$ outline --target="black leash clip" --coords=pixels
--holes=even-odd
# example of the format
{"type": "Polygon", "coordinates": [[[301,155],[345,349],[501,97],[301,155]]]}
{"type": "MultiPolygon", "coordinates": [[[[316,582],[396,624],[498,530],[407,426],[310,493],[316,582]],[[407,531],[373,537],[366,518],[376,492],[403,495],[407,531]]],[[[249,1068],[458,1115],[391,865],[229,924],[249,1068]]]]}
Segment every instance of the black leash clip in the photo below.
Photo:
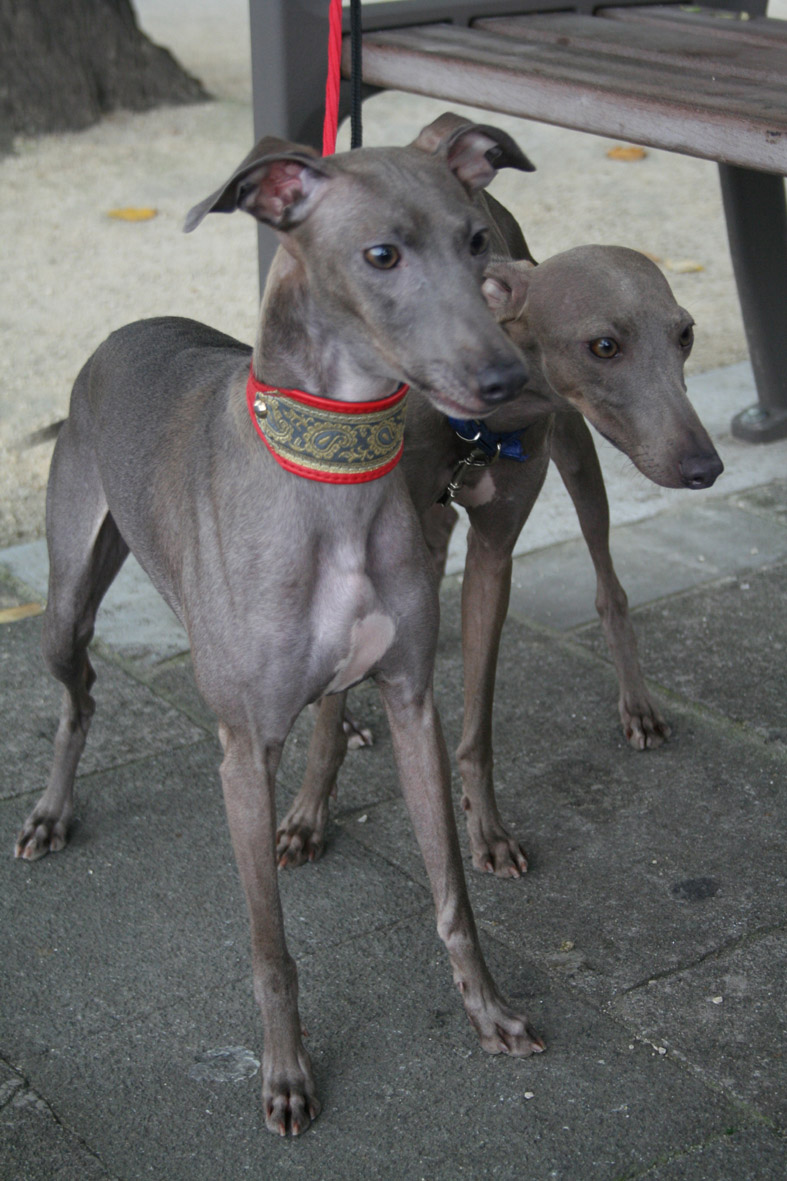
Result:
{"type": "MultiPolygon", "coordinates": [[[[483,468],[488,467],[496,461],[500,454],[502,443],[498,440],[493,451],[480,448],[473,448],[469,455],[459,460],[455,467],[447,487],[438,499],[436,503],[446,506],[450,505],[459,493],[470,468],[483,468]]],[[[465,441],[474,442],[480,435],[480,431],[478,436],[474,439],[465,441]]]]}

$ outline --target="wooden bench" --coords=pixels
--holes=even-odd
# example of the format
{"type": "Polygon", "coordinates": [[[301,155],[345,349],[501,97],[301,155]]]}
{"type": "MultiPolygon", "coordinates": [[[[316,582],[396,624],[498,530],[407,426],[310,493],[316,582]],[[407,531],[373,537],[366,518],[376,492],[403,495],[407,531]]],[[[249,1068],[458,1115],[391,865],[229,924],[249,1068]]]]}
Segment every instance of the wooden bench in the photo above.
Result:
{"type": "MultiPolygon", "coordinates": [[[[721,0],[716,9],[622,2],[595,10],[591,0],[393,0],[363,5],[363,78],[368,94],[384,88],[408,91],[712,160],[718,164],[730,248],[759,402],[734,417],[733,434],[760,443],[787,436],[787,214],[783,177],[787,172],[787,22],[765,17],[765,0],[752,0],[745,20],[733,0],[721,0]]],[[[324,92],[328,0],[250,0],[255,129],[319,146],[324,92]]],[[[350,59],[348,39],[344,40],[343,73],[349,77],[350,59]]],[[[267,269],[271,246],[263,242],[260,268],[267,269]]]]}

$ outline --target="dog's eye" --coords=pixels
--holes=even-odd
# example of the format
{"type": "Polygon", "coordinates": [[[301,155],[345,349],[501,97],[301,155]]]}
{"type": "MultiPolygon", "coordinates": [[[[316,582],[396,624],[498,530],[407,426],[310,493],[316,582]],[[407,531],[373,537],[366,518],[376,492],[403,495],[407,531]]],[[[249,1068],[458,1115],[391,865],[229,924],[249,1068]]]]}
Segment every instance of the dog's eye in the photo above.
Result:
{"type": "Polygon", "coordinates": [[[490,235],[488,228],[484,228],[475,232],[470,241],[470,251],[472,255],[477,256],[484,253],[488,250],[490,235]]]}
{"type": "Polygon", "coordinates": [[[681,331],[679,338],[679,343],[682,348],[687,349],[692,346],[694,339],[693,325],[689,325],[681,331]]]}
{"type": "Polygon", "coordinates": [[[612,338],[602,337],[589,342],[589,347],[595,356],[604,359],[609,359],[618,355],[620,351],[619,345],[612,338]]]}
{"type": "Polygon", "coordinates": [[[389,270],[395,267],[401,258],[398,249],[392,245],[385,244],[371,247],[364,251],[364,257],[373,267],[383,270],[389,270]]]}

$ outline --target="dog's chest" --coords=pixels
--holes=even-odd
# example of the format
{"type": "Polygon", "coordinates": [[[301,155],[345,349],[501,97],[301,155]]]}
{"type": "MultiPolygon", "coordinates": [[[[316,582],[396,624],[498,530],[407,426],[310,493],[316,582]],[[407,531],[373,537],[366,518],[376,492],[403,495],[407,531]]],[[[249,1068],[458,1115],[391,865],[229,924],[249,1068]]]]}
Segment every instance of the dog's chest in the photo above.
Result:
{"type": "Polygon", "coordinates": [[[338,547],[320,570],[312,606],[312,628],[320,665],[330,679],[324,692],[339,692],[364,678],[379,662],[393,642],[396,631],[395,621],[382,602],[363,560],[363,555],[354,546],[338,547]]]}

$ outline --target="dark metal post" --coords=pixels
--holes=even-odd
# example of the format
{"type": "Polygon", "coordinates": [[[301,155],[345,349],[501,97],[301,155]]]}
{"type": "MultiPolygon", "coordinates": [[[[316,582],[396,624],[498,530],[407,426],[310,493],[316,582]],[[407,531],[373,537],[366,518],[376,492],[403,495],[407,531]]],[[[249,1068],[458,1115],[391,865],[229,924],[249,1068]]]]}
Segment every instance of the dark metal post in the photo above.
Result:
{"type": "Polygon", "coordinates": [[[733,436],[752,442],[767,442],[787,436],[787,205],[785,198],[784,179],[780,176],[720,163],[719,170],[729,243],[759,402],[732,418],[733,436]]]}
{"type": "MultiPolygon", "coordinates": [[[[329,5],[327,0],[249,0],[252,67],[253,109],[255,135],[257,139],[267,134],[311,145],[320,151],[327,63],[329,5]]],[[[276,247],[275,235],[269,228],[260,226],[258,235],[261,290],[276,247]]]]}

